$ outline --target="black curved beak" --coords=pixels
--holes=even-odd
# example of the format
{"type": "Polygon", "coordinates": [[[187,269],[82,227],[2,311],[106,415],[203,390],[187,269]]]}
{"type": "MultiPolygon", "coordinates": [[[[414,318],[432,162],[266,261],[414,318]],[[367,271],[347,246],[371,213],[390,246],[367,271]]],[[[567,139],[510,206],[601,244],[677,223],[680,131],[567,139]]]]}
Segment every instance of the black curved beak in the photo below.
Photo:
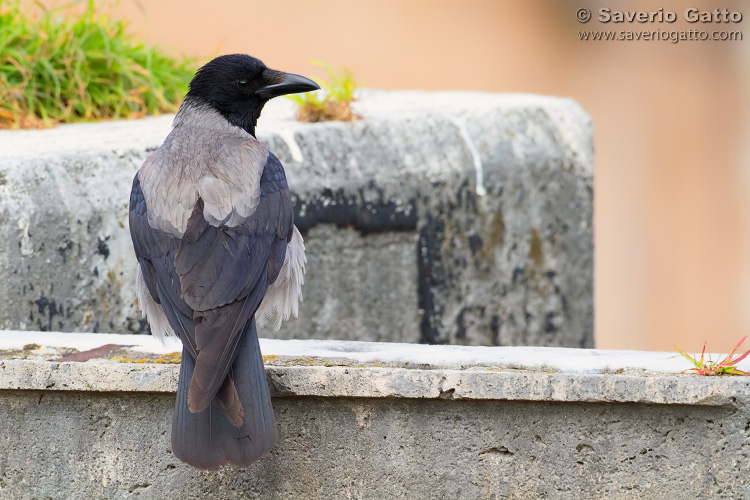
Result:
{"type": "Polygon", "coordinates": [[[292,74],[274,70],[265,70],[263,76],[264,80],[270,83],[255,92],[260,98],[268,99],[288,94],[308,92],[320,89],[320,86],[313,81],[300,75],[292,74]]]}

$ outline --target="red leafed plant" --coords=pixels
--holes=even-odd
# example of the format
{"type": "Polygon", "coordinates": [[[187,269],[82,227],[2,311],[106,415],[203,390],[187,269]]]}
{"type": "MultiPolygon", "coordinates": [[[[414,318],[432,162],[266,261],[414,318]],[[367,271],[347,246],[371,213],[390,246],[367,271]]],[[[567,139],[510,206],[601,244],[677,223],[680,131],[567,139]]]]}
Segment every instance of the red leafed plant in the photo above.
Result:
{"type": "Polygon", "coordinates": [[[737,364],[750,354],[750,350],[740,355],[735,355],[737,350],[747,337],[747,334],[723,360],[715,362],[710,359],[710,354],[708,360],[704,360],[706,347],[705,343],[699,360],[691,356],[682,351],[675,344],[675,347],[680,354],[696,366],[682,372],[694,371],[698,375],[710,376],[721,375],[750,375],[750,372],[745,372],[737,369],[737,364]]]}

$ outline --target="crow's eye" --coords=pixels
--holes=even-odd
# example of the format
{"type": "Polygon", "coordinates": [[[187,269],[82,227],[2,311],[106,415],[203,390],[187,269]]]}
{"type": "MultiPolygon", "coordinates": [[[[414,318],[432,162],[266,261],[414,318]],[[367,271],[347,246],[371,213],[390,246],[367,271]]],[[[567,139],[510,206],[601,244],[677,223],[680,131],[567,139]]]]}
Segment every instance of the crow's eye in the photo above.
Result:
{"type": "Polygon", "coordinates": [[[242,90],[244,90],[248,89],[250,85],[248,80],[244,79],[241,79],[236,82],[237,87],[242,90]]]}

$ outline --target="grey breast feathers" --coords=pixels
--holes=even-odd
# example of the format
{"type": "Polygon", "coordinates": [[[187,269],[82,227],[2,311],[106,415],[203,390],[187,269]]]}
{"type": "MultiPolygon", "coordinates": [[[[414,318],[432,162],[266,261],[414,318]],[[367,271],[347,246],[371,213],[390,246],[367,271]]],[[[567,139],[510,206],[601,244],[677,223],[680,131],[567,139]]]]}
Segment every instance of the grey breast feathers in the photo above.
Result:
{"type": "Polygon", "coordinates": [[[235,127],[238,132],[229,134],[224,130],[200,129],[183,126],[174,129],[159,149],[147,159],[139,173],[146,204],[149,208],[148,222],[151,227],[169,233],[178,238],[184,234],[190,216],[199,197],[204,201],[203,212],[207,222],[216,227],[223,225],[235,227],[254,212],[260,200],[260,178],[269,153],[264,146],[249,135],[235,127]]]}

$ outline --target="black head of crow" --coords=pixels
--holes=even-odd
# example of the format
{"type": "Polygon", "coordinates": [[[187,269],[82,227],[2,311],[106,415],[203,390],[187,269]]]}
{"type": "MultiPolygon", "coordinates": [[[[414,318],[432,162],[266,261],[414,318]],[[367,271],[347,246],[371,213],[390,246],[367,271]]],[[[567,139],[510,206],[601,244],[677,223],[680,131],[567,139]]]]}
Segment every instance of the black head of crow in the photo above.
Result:
{"type": "Polygon", "coordinates": [[[265,102],[276,96],[318,89],[315,83],[303,77],[269,69],[260,61],[247,55],[229,55],[214,59],[196,73],[187,95],[162,146],[147,159],[134,178],[130,201],[130,230],[137,259],[136,282],[139,304],[156,336],[176,335],[184,345],[172,432],[172,449],[178,458],[200,469],[216,469],[226,463],[245,467],[269,451],[276,441],[276,427],[256,332],[256,317],[279,327],[282,320],[297,314],[306,263],[302,238],[293,223],[292,203],[284,171],[278,159],[254,138],[256,123],[265,102]]]}
{"type": "Polygon", "coordinates": [[[214,59],[198,70],[190,85],[190,89],[186,97],[204,102],[222,114],[228,122],[244,129],[253,135],[256,123],[264,104],[271,98],[283,95],[314,90],[320,88],[314,82],[304,77],[267,68],[260,60],[244,55],[228,55],[214,59]]]}

